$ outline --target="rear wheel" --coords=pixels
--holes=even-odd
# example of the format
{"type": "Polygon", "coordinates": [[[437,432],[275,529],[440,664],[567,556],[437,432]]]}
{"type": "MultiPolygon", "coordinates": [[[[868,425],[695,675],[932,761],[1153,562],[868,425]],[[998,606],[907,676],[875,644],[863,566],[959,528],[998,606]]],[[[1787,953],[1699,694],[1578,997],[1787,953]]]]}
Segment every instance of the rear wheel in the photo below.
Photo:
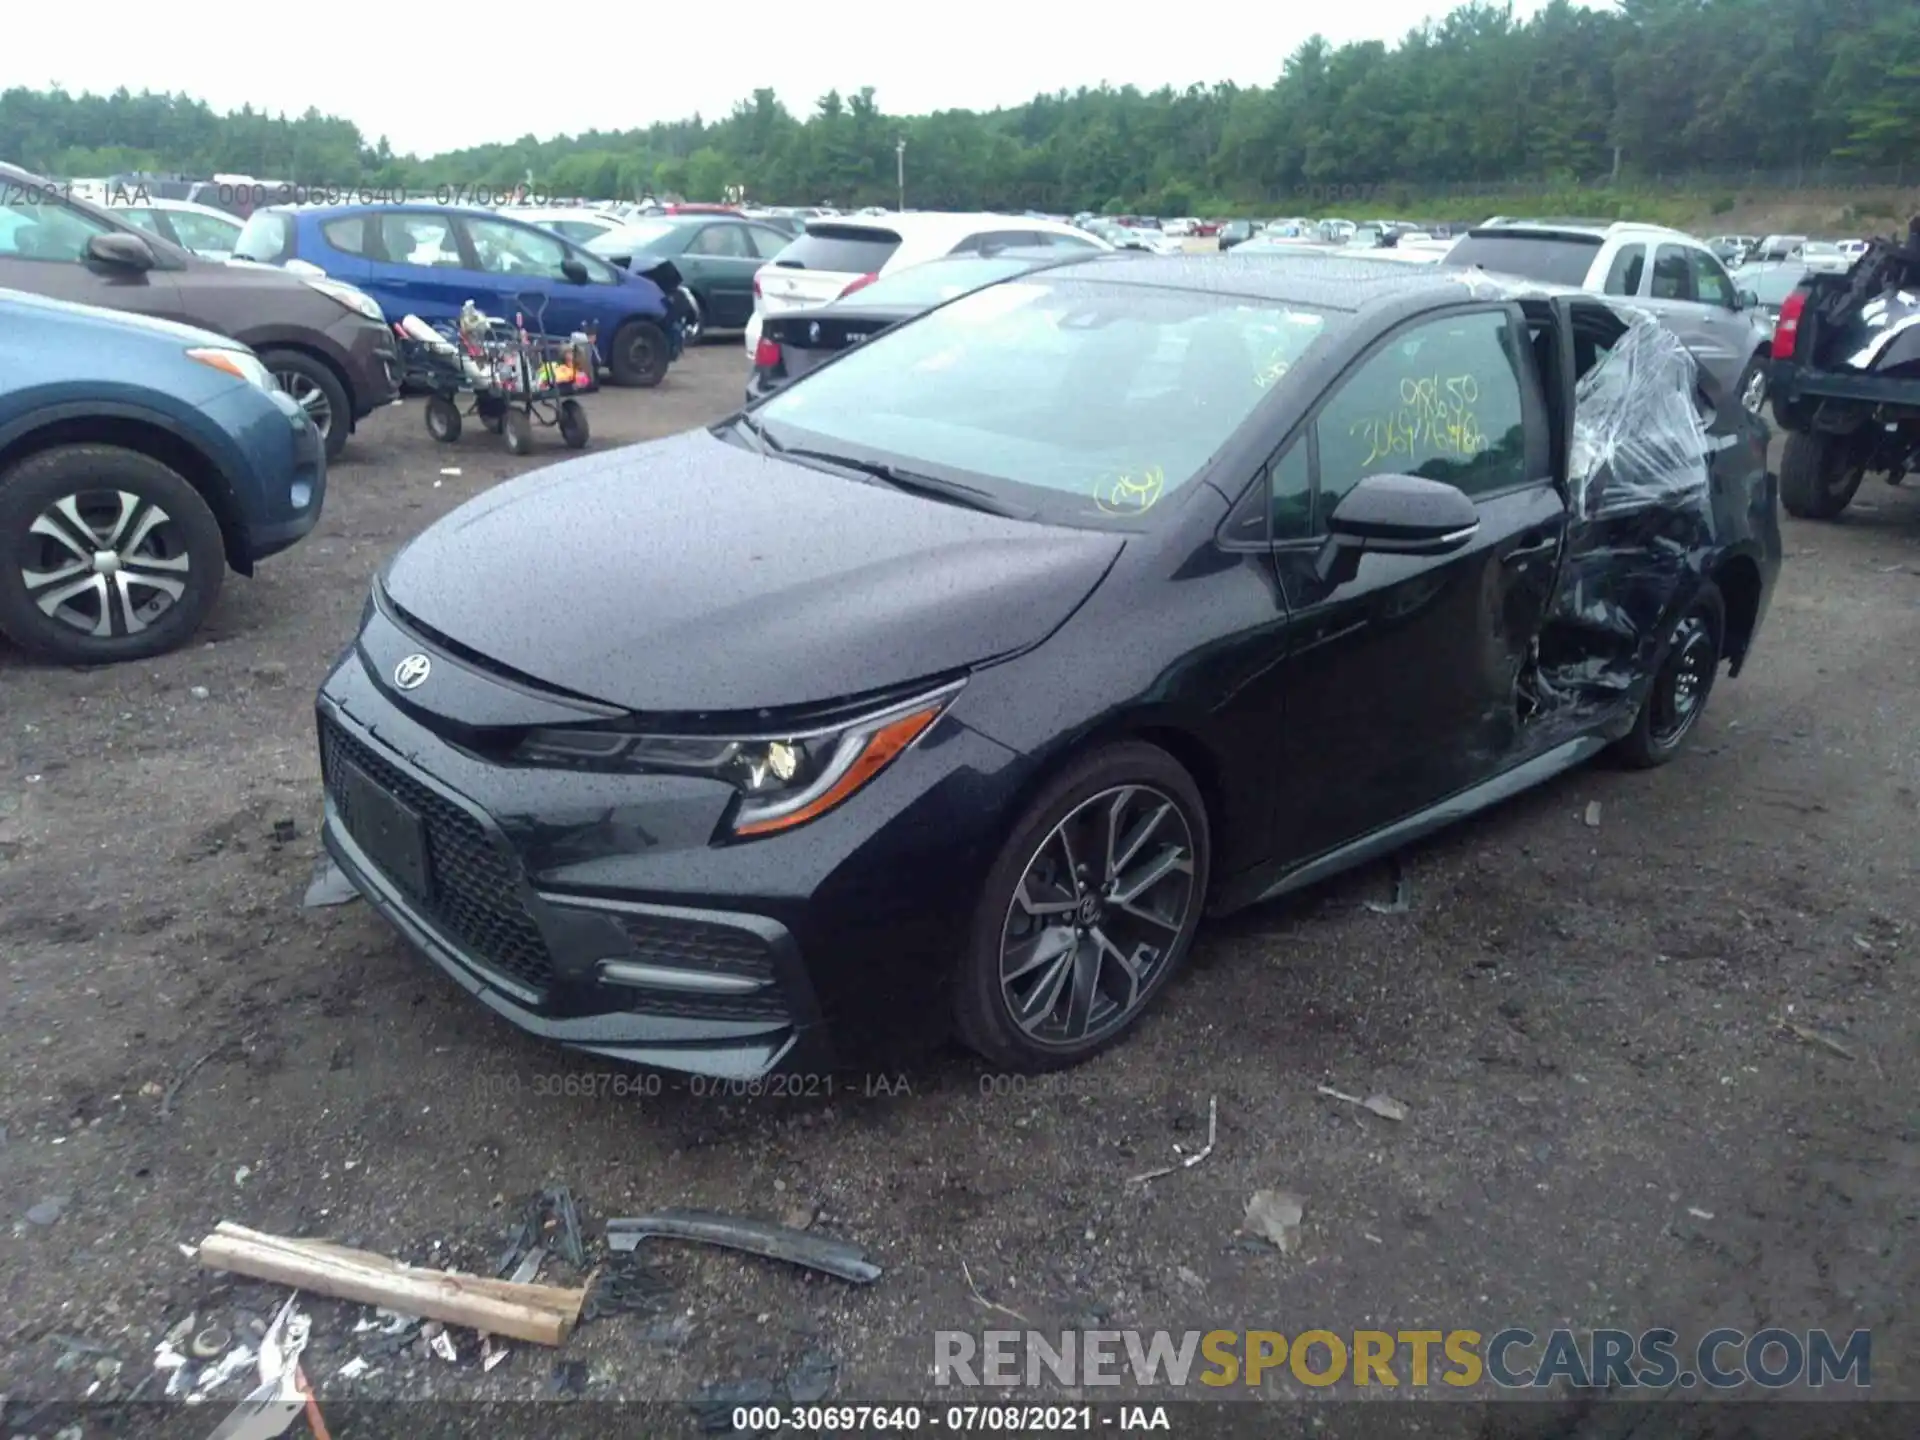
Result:
{"type": "Polygon", "coordinates": [[[1091,753],[1054,779],[1021,817],[992,868],[969,936],[956,991],[956,1023],[965,1043],[995,1064],[1027,1073],[1064,1068],[1094,1055],[1128,1031],[1183,962],[1199,923],[1208,880],[1209,848],[1205,806],[1190,776],[1169,754],[1151,745],[1127,741],[1091,753]]]}
{"type": "Polygon", "coordinates": [[[352,428],[351,401],[343,384],[326,364],[310,356],[291,351],[270,350],[263,351],[260,358],[290,396],[305,409],[322,438],[327,459],[332,462],[343,451],[352,428]]]}
{"type": "Polygon", "coordinates": [[[1782,504],[1791,516],[1807,519],[1831,519],[1842,513],[1855,495],[1865,475],[1865,464],[1855,458],[1849,437],[1813,432],[1793,431],[1786,436],[1779,477],[1782,504]]]}
{"type": "Polygon", "coordinates": [[[1769,387],[1768,360],[1765,352],[1758,352],[1751,360],[1738,381],[1738,393],[1741,406],[1751,414],[1763,415],[1769,387]]]}
{"type": "Polygon", "coordinates": [[[1725,630],[1725,606],[1717,586],[1707,581],[1677,622],[1662,649],[1654,680],[1632,731],[1615,747],[1619,758],[1631,768],[1646,769],[1665,764],[1680,753],[1704,711],[1717,675],[1725,630]]]}
{"type": "Polygon", "coordinates": [[[614,336],[610,350],[610,368],[614,379],[619,385],[646,388],[658,386],[665,377],[670,362],[671,348],[667,335],[659,325],[647,320],[632,320],[621,326],[614,336]]]}
{"type": "Polygon", "coordinates": [[[145,658],[177,648],[193,635],[213,606],[224,581],[226,557],[219,523],[201,495],[179,474],[150,456],[117,447],[79,444],[36,453],[0,476],[0,627],[19,647],[65,663],[98,664],[145,658]]]}

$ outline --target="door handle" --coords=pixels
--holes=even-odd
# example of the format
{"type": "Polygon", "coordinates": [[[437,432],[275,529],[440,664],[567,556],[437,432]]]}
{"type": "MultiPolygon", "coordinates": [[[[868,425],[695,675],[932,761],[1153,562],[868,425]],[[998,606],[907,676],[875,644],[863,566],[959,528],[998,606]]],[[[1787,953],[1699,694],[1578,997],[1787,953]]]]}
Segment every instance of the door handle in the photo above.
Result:
{"type": "Polygon", "coordinates": [[[1515,549],[1506,553],[1503,557],[1503,564],[1516,565],[1532,558],[1549,554],[1559,549],[1559,538],[1551,536],[1545,539],[1515,549]]]}

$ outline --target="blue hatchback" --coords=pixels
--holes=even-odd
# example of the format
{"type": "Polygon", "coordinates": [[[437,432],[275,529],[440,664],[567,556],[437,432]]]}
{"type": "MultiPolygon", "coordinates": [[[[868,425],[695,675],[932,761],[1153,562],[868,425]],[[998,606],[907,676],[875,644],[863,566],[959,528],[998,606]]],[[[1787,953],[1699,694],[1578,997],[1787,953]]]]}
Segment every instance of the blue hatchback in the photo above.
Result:
{"type": "Polygon", "coordinates": [[[304,408],[290,397],[251,350],[217,334],[174,323],[0,289],[0,632],[26,651],[65,662],[98,664],[152,656],[186,643],[212,609],[228,568],[249,576],[256,562],[290,546],[311,531],[322,511],[326,477],[323,441],[304,408]]]}
{"type": "Polygon", "coordinates": [[[469,299],[483,312],[502,317],[522,314],[528,327],[561,336],[585,329],[596,334],[599,358],[619,385],[657,386],[682,348],[682,329],[660,284],[612,265],[559,235],[491,212],[427,204],[371,206],[274,207],[254,212],[235,243],[235,257],[267,264],[307,263],[374,296],[394,322],[411,313],[429,322],[453,321],[469,299]]]}

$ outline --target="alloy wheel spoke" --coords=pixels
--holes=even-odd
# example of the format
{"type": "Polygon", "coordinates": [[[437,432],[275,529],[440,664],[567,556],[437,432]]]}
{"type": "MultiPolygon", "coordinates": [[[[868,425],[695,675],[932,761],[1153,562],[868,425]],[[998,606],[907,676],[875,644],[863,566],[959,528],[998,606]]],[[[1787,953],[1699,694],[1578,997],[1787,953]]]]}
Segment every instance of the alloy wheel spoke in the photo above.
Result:
{"type": "Polygon", "coordinates": [[[1119,1002],[1123,1009],[1130,1009],[1137,1001],[1141,987],[1142,977],[1141,967],[1115,944],[1101,927],[1094,927],[1089,933],[1099,953],[1104,957],[1111,960],[1127,982],[1125,995],[1119,1002]]]}
{"type": "Polygon", "coordinates": [[[1144,894],[1165,879],[1176,873],[1191,873],[1192,866],[1183,847],[1169,847],[1139,872],[1121,884],[1117,884],[1109,901],[1124,908],[1129,908],[1144,894]]]}
{"type": "Polygon", "coordinates": [[[98,548],[98,538],[79,515],[72,496],[36,517],[29,527],[29,533],[49,538],[89,565],[98,548]]]}
{"type": "Polygon", "coordinates": [[[1029,916],[1044,917],[1069,913],[1076,909],[1076,902],[1070,892],[1065,899],[1037,899],[1033,892],[1034,879],[1030,874],[1022,877],[1016,892],[1015,900],[1021,910],[1029,916]]]}
{"type": "Polygon", "coordinates": [[[106,577],[96,573],[89,573],[84,576],[36,597],[38,608],[51,618],[59,618],[59,612],[73,600],[91,591],[97,602],[97,616],[91,625],[82,627],[95,637],[107,637],[111,635],[111,613],[109,593],[106,577]]]}
{"type": "Polygon", "coordinates": [[[76,560],[51,571],[25,570],[21,572],[22,579],[29,592],[69,580],[79,575],[92,572],[91,560],[76,560]]]}
{"type": "Polygon", "coordinates": [[[136,589],[165,596],[170,603],[179,601],[185,591],[185,583],[168,577],[143,575],[133,571],[123,569],[112,577],[120,604],[121,616],[127,634],[137,633],[147,628],[148,621],[139,612],[147,602],[135,598],[136,589]]]}
{"type": "Polygon", "coordinates": [[[125,538],[117,541],[114,547],[121,552],[123,559],[131,560],[151,538],[155,530],[171,521],[169,515],[158,506],[148,504],[141,509],[135,522],[127,526],[125,538]]]}
{"type": "MultiPolygon", "coordinates": [[[[1134,826],[1127,835],[1123,844],[1110,848],[1109,878],[1117,882],[1139,857],[1144,848],[1166,818],[1174,812],[1172,802],[1164,802],[1134,826]]],[[[1116,828],[1121,818],[1120,802],[1116,802],[1111,822],[1116,828]]]]}
{"type": "Polygon", "coordinates": [[[1077,947],[1069,947],[1054,958],[1051,969],[1045,977],[1034,985],[1018,1012],[1022,1025],[1030,1029],[1039,1027],[1053,1015],[1059,1004],[1062,993],[1074,971],[1077,947]]]}
{"type": "Polygon", "coordinates": [[[1074,945],[1075,933],[1069,927],[1052,926],[1041,930],[1009,949],[1003,964],[1003,979],[1009,984],[1058,961],[1074,945]]]}
{"type": "Polygon", "coordinates": [[[1087,1033],[1092,1016],[1103,959],[1102,951],[1097,944],[1083,941],[1072,952],[1071,981],[1064,1027],[1068,1039],[1078,1039],[1087,1033]]]}

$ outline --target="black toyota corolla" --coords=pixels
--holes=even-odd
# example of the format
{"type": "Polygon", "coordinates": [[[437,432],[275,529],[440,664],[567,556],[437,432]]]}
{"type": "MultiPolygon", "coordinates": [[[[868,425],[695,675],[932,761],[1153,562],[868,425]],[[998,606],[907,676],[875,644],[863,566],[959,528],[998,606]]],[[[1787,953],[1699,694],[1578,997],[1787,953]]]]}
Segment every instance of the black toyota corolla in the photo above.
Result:
{"type": "Polygon", "coordinates": [[[328,851],[347,876],[415,945],[499,1014],[558,1043],[648,1064],[732,1077],[849,1066],[952,1031],[997,1064],[1035,1070],[1079,1061],[1128,1029],[1179,969],[1201,919],[1312,883],[1608,750],[1635,766],[1655,766],[1685,745],[1724,661],[1737,675],[1764,615],[1781,548],[1763,428],[1651,320],[1574,292],[1344,257],[1095,259],[976,290],[876,338],[715,428],[561,464],[495,488],[429,528],[381,572],[357,637],[319,697],[328,851]]]}

